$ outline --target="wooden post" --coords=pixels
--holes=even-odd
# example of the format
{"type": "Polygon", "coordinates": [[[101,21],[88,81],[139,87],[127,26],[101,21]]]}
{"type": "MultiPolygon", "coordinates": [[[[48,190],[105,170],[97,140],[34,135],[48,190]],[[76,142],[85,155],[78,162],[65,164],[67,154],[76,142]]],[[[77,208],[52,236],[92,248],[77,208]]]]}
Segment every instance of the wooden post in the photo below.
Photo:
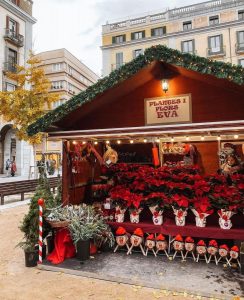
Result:
{"type": "Polygon", "coordinates": [[[70,176],[68,160],[69,142],[67,141],[63,141],[63,149],[62,168],[62,203],[66,205],[69,204],[69,184],[70,180],[69,176],[70,176]]]}

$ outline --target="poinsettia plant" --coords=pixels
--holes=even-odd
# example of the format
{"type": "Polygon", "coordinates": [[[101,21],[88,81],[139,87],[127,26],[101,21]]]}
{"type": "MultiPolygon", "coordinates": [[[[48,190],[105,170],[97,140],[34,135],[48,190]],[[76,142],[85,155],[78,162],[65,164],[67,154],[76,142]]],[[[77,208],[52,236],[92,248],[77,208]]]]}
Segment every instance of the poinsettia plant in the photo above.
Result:
{"type": "Polygon", "coordinates": [[[189,202],[188,198],[182,195],[181,195],[176,194],[171,197],[171,205],[177,210],[183,210],[183,211],[188,209],[189,207],[189,202]]]}
{"type": "Polygon", "coordinates": [[[114,207],[119,207],[122,209],[126,209],[128,206],[128,200],[130,196],[131,193],[129,189],[122,185],[118,185],[110,190],[110,196],[114,207]]]}
{"type": "Polygon", "coordinates": [[[199,215],[200,218],[203,218],[205,213],[206,214],[211,215],[214,211],[212,207],[211,203],[208,197],[196,197],[191,203],[191,207],[196,210],[196,211],[199,215]]]}
{"type": "Polygon", "coordinates": [[[165,193],[159,192],[153,192],[149,194],[145,197],[145,204],[150,207],[157,206],[158,208],[158,210],[162,210],[165,207],[169,205],[169,201],[167,195],[166,197],[165,193]]]}

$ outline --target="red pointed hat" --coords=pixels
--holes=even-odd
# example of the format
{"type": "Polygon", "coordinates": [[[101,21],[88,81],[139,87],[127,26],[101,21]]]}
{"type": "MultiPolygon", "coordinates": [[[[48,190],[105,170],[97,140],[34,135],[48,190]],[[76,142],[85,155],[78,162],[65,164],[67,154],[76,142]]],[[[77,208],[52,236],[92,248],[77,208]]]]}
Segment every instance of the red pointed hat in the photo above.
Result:
{"type": "Polygon", "coordinates": [[[148,240],[155,240],[154,236],[155,235],[151,234],[145,239],[148,240]]]}
{"type": "Polygon", "coordinates": [[[202,240],[201,240],[196,244],[199,246],[206,246],[205,242],[202,240]]]}
{"type": "Polygon", "coordinates": [[[239,250],[238,245],[237,247],[236,245],[232,247],[231,250],[232,251],[239,252],[239,250]]]}
{"type": "Polygon", "coordinates": [[[124,227],[118,227],[118,229],[116,231],[116,235],[119,235],[117,236],[121,235],[125,235],[126,233],[126,231],[124,227]]]}
{"type": "Polygon", "coordinates": [[[138,236],[143,237],[143,232],[141,228],[137,228],[134,232],[133,234],[138,236]]]}
{"type": "Polygon", "coordinates": [[[177,236],[176,234],[175,240],[181,242],[183,242],[183,239],[181,235],[179,233],[177,236]]]}
{"type": "Polygon", "coordinates": [[[164,235],[160,234],[156,237],[157,242],[158,241],[164,241],[165,239],[164,235]]]}
{"type": "Polygon", "coordinates": [[[217,244],[216,240],[210,240],[209,243],[210,244],[207,246],[212,247],[218,248],[218,244],[217,244]]]}
{"type": "Polygon", "coordinates": [[[194,239],[190,237],[187,237],[185,240],[186,243],[194,243],[194,239]]]}
{"type": "Polygon", "coordinates": [[[221,245],[218,247],[221,249],[226,249],[224,250],[229,251],[229,249],[227,245],[225,244],[221,245]]]}

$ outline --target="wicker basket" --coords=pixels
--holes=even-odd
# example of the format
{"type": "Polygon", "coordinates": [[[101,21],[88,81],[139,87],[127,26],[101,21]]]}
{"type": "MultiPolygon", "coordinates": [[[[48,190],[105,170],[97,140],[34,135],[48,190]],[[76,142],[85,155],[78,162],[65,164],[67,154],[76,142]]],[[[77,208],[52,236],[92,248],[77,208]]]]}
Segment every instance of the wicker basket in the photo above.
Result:
{"type": "Polygon", "coordinates": [[[60,221],[46,220],[52,228],[63,228],[68,227],[68,226],[70,222],[71,221],[66,220],[62,221],[60,221]]]}

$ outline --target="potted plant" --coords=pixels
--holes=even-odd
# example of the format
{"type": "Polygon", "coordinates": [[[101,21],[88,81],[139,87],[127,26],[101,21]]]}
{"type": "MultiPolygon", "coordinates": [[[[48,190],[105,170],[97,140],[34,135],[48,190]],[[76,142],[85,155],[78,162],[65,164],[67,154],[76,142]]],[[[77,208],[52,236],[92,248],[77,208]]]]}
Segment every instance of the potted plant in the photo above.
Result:
{"type": "Polygon", "coordinates": [[[89,259],[90,255],[90,240],[101,239],[105,233],[109,231],[108,225],[104,221],[103,217],[100,215],[95,213],[93,206],[83,206],[79,215],[74,215],[70,222],[68,227],[73,241],[76,247],[77,253],[77,258],[82,261],[89,259]]]}
{"type": "Polygon", "coordinates": [[[153,216],[152,218],[155,225],[162,225],[163,223],[163,212],[166,204],[167,198],[165,194],[161,192],[153,192],[146,196],[146,200],[145,204],[148,205],[149,208],[153,216]]]}
{"type": "Polygon", "coordinates": [[[206,218],[214,212],[214,211],[211,206],[211,204],[207,196],[203,197],[196,197],[194,201],[192,203],[192,207],[191,209],[193,213],[195,216],[196,226],[199,227],[206,227],[206,218]]]}
{"type": "Polygon", "coordinates": [[[189,206],[189,201],[185,196],[176,194],[174,195],[173,195],[171,199],[172,207],[175,217],[175,221],[177,226],[185,226],[185,219],[187,215],[187,211],[189,206]]]}
{"type": "Polygon", "coordinates": [[[123,221],[124,223],[124,215],[126,210],[128,206],[128,201],[127,201],[130,196],[131,193],[129,189],[124,186],[120,185],[119,185],[115,187],[110,191],[110,196],[112,200],[112,203],[115,208],[115,216],[116,222],[122,223],[123,221]]]}

